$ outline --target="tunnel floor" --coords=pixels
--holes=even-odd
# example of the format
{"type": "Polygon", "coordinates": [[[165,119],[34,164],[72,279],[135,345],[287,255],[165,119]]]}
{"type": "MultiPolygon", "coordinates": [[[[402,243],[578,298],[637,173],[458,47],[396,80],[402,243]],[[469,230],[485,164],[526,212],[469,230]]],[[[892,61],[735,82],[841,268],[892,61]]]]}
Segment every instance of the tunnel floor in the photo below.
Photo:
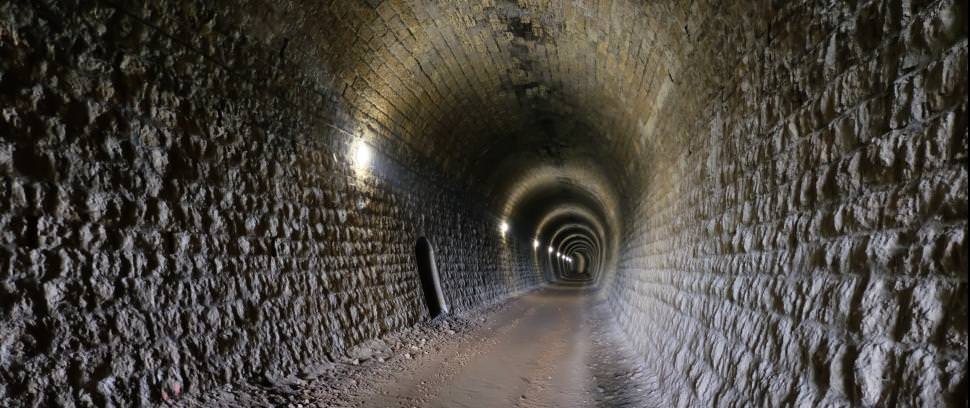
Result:
{"type": "Polygon", "coordinates": [[[271,387],[240,389],[199,401],[199,405],[325,407],[446,407],[450,408],[563,407],[650,407],[648,377],[608,321],[605,306],[596,301],[594,292],[577,287],[553,285],[522,295],[494,308],[460,317],[450,317],[428,330],[418,330],[368,346],[368,361],[334,365],[323,375],[311,381],[294,378],[271,387]]]}

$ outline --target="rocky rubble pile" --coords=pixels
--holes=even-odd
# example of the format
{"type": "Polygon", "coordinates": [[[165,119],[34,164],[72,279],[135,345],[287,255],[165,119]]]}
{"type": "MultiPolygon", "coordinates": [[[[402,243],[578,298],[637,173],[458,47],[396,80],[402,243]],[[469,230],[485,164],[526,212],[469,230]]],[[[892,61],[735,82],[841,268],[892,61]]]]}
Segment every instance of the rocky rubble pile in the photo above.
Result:
{"type": "Polygon", "coordinates": [[[310,407],[331,407],[343,400],[342,396],[359,394],[360,388],[367,386],[368,379],[379,373],[393,371],[439,348],[445,343],[455,341],[486,322],[486,315],[506,307],[504,303],[461,315],[443,315],[431,321],[422,322],[379,339],[371,339],[350,348],[330,361],[310,363],[288,376],[264,375],[260,378],[228,386],[205,395],[191,396],[176,402],[169,402],[167,406],[192,407],[243,407],[247,406],[310,407]]]}

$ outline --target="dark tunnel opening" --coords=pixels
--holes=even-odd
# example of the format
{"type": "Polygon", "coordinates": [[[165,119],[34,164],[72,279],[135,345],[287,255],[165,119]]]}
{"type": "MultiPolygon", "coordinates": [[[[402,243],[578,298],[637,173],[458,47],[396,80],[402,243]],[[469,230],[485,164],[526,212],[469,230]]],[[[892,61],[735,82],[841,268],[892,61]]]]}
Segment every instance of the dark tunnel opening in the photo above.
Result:
{"type": "Polygon", "coordinates": [[[432,245],[426,238],[422,237],[417,240],[415,247],[415,256],[417,267],[421,283],[421,288],[423,295],[429,314],[432,318],[437,317],[439,314],[448,312],[448,307],[442,291],[436,262],[432,245]]]}

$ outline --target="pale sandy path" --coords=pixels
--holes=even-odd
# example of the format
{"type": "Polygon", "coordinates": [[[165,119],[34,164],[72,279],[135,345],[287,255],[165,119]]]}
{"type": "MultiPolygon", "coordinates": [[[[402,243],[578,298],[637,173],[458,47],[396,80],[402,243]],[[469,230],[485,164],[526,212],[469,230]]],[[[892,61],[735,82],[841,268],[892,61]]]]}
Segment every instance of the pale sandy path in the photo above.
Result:
{"type": "Polygon", "coordinates": [[[637,380],[639,372],[609,334],[601,332],[603,310],[594,310],[588,291],[566,287],[550,287],[519,297],[508,307],[488,317],[487,324],[463,336],[460,341],[444,345],[422,359],[416,359],[403,370],[390,377],[375,380],[366,391],[343,400],[341,405],[370,408],[399,407],[457,408],[562,407],[626,406],[631,407],[650,406],[638,400],[637,380]]]}

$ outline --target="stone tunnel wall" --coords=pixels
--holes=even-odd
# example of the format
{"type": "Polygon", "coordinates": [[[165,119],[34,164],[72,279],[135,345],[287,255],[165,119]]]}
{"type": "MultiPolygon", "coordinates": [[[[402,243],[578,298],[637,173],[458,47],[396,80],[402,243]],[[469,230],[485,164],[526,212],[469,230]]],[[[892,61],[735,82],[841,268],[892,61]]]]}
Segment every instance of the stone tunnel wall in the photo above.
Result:
{"type": "Polygon", "coordinates": [[[55,405],[109,401],[153,403],[185,393],[293,369],[332,358],[356,343],[412,324],[426,316],[413,258],[415,240],[423,234],[434,244],[446,300],[455,311],[481,306],[534,286],[540,278],[532,269],[529,243],[499,238],[496,219],[472,196],[439,183],[436,170],[391,137],[371,138],[379,153],[371,171],[355,169],[348,156],[349,132],[368,135],[325,89],[307,85],[319,67],[287,66],[276,59],[279,51],[237,32],[222,31],[217,15],[206,25],[189,25],[209,18],[160,2],[120,9],[105,2],[0,2],[0,261],[0,401],[55,405]]]}
{"type": "Polygon", "coordinates": [[[766,8],[742,29],[758,36],[722,35],[691,24],[691,40],[702,53],[704,42],[726,37],[724,55],[738,49],[735,63],[717,66],[727,73],[722,89],[697,90],[707,64],[694,63],[678,75],[656,132],[680,143],[659,144],[647,185],[622,241],[621,260],[611,299],[620,325],[643,353],[657,398],[666,406],[796,405],[959,406],[966,402],[967,336],[967,26],[965,1],[876,1],[787,2],[779,11],[766,8]]]}

